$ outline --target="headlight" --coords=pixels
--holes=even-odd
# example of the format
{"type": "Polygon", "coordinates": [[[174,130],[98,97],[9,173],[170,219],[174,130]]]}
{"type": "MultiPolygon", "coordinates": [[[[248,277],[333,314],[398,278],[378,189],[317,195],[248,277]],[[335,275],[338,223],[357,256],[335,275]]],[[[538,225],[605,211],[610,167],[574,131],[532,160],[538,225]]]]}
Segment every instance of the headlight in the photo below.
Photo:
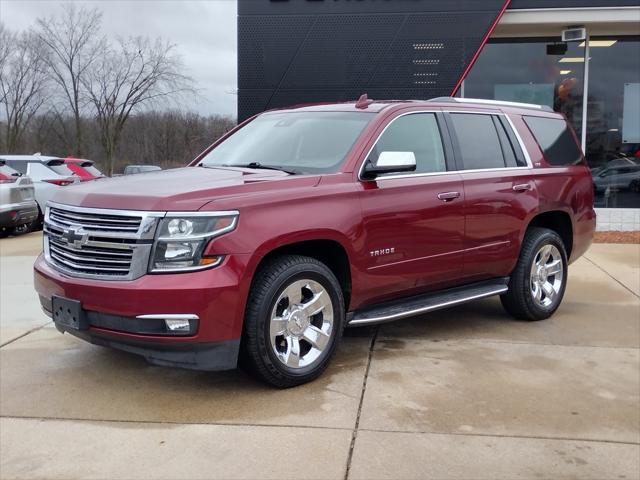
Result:
{"type": "Polygon", "coordinates": [[[149,268],[150,272],[193,271],[215,266],[222,261],[222,257],[203,257],[203,253],[209,240],[235,229],[237,224],[238,212],[217,212],[197,214],[169,213],[162,219],[158,229],[149,268]]]}

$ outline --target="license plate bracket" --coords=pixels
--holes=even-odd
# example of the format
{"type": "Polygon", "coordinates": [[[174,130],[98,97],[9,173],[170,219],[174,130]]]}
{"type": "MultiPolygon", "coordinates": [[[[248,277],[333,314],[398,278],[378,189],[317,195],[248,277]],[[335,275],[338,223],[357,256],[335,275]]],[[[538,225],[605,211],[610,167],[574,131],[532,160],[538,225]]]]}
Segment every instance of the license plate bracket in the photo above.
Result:
{"type": "Polygon", "coordinates": [[[80,301],[57,296],[52,296],[52,303],[53,319],[55,323],[66,328],[69,328],[77,330],[86,330],[89,326],[80,301]]]}

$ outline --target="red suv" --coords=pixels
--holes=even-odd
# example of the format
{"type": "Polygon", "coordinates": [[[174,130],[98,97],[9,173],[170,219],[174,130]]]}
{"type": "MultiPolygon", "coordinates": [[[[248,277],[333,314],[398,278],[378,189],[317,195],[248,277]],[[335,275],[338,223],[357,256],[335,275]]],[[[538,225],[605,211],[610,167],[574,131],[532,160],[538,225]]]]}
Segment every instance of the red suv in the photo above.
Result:
{"type": "Polygon", "coordinates": [[[205,370],[233,369],[239,360],[260,378],[280,388],[308,382],[325,370],[345,327],[387,322],[484,297],[499,295],[506,310],[518,319],[539,320],[549,317],[559,306],[565,290],[568,264],[584,253],[592,241],[595,223],[592,180],[573,132],[564,117],[541,106],[446,98],[429,101],[373,102],[364,97],[355,103],[307,106],[267,112],[247,120],[201,154],[189,167],[146,174],[144,183],[135,175],[63,188],[46,210],[44,252],[35,263],[35,285],[45,310],[52,316],[58,329],[91,342],[139,354],[155,364],[205,370]]]}

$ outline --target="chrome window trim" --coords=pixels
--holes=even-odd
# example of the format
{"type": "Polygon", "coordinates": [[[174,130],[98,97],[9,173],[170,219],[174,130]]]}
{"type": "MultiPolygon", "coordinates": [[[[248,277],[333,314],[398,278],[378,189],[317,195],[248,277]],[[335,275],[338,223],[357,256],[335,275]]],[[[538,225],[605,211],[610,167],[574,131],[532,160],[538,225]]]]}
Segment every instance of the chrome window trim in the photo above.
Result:
{"type": "Polygon", "coordinates": [[[532,168],[533,166],[528,150],[527,150],[523,140],[509,115],[508,114],[504,114],[505,117],[515,135],[521,149],[525,158],[526,163],[528,168],[532,168]]]}
{"type": "Polygon", "coordinates": [[[359,169],[358,176],[358,180],[362,182],[368,182],[382,180],[443,175],[483,172],[521,170],[527,170],[532,168],[532,164],[531,159],[522,139],[514,124],[507,113],[496,111],[450,110],[445,109],[439,110],[423,110],[407,112],[397,116],[389,122],[376,138],[366,155],[359,169]],[[520,147],[524,155],[528,166],[508,167],[491,167],[484,169],[452,170],[448,170],[440,172],[431,172],[407,174],[390,175],[371,179],[364,179],[362,175],[366,162],[373,149],[387,129],[391,125],[398,119],[406,115],[417,114],[420,113],[430,113],[434,114],[441,113],[456,113],[501,116],[505,117],[515,135],[520,147]]]}
{"type": "MultiPolygon", "coordinates": [[[[380,139],[391,125],[399,119],[405,116],[415,114],[422,114],[427,113],[435,115],[441,112],[440,108],[431,110],[417,110],[403,113],[393,118],[384,128],[376,138],[364,157],[364,159],[360,166],[358,174],[358,181],[375,181],[378,179],[364,179],[362,175],[368,158],[369,156],[380,139]]],[[[411,176],[420,176],[428,174],[441,173],[449,173],[446,171],[444,172],[432,172],[412,174],[403,174],[402,177],[411,176]]],[[[396,174],[379,178],[383,179],[397,178],[396,174]]],[[[444,152],[445,147],[442,141],[442,135],[440,135],[443,149],[444,152]]]]}

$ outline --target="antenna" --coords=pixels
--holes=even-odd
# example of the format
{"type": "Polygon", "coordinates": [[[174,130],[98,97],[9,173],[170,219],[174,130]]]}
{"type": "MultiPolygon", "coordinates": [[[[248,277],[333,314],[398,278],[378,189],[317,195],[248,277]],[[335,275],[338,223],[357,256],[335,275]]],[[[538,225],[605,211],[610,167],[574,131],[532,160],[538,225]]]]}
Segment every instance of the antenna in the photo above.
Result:
{"type": "Polygon", "coordinates": [[[366,93],[365,93],[360,96],[355,105],[355,108],[360,109],[367,109],[369,105],[373,103],[373,100],[369,99],[366,93]]]}

